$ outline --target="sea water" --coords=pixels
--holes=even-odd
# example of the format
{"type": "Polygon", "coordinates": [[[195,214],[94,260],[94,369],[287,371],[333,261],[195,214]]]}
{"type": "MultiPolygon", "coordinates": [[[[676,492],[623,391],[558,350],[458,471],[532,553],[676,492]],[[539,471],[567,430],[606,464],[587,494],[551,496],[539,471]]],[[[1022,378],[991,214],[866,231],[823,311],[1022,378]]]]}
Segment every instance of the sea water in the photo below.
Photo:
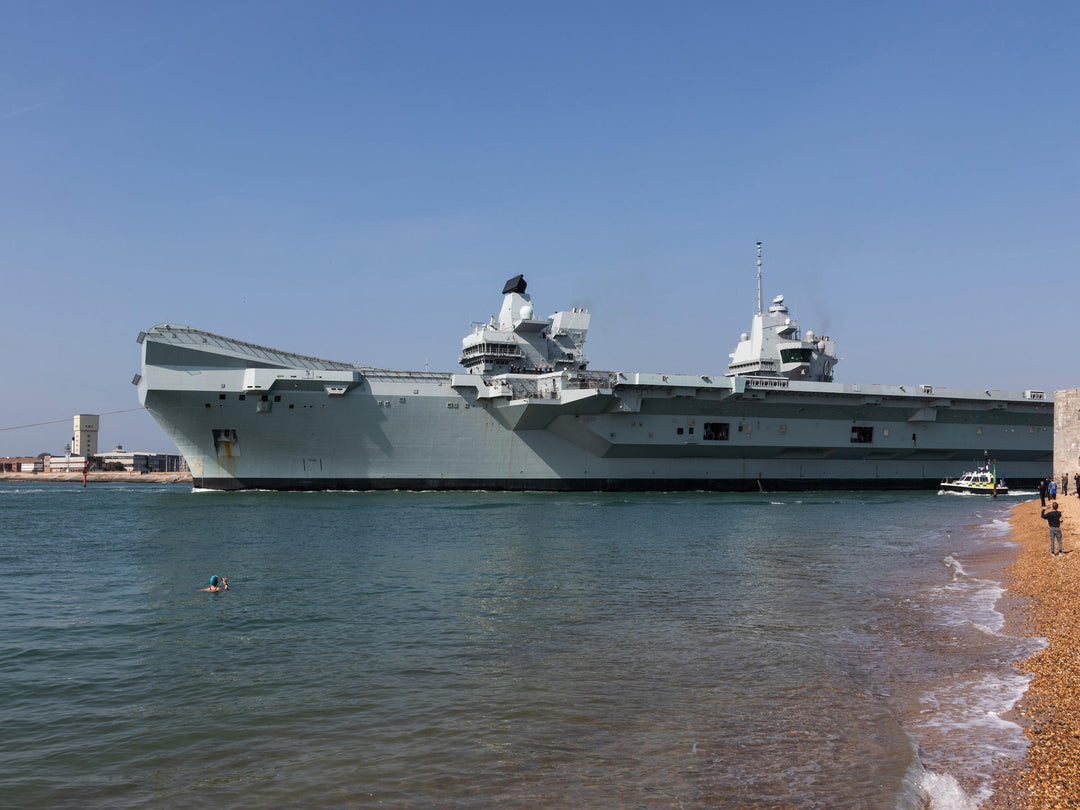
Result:
{"type": "Polygon", "coordinates": [[[974,808],[989,796],[992,772],[1024,754],[1023,733],[1003,717],[1027,685],[1012,663],[1034,652],[1038,641],[1008,636],[996,607],[1008,559],[1007,511],[1018,499],[862,492],[789,494],[201,493],[179,485],[125,484],[0,483],[0,801],[5,807],[782,808],[974,808]],[[229,577],[228,592],[203,592],[212,573],[229,577]]]}

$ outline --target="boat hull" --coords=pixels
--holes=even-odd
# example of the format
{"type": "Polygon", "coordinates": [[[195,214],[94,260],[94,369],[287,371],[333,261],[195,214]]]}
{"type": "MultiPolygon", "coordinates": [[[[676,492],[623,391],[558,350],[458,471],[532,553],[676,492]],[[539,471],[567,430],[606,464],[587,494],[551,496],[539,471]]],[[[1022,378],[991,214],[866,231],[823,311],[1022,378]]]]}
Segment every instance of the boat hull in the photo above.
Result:
{"type": "Polygon", "coordinates": [[[1003,495],[1008,495],[1010,490],[1006,487],[990,487],[982,486],[980,487],[959,485],[947,482],[942,482],[939,486],[939,490],[949,492],[994,496],[1003,495]]]}
{"type": "MultiPolygon", "coordinates": [[[[765,479],[702,479],[682,478],[660,479],[489,479],[399,478],[361,479],[335,478],[305,479],[265,478],[261,479],[213,478],[193,478],[194,488],[223,491],[257,490],[290,491],[454,491],[641,492],[711,491],[716,492],[800,492],[830,490],[898,490],[937,489],[932,481],[919,478],[842,478],[799,479],[785,478],[765,479]]],[[[998,490],[998,495],[1008,494],[1008,490],[998,490]]]]}

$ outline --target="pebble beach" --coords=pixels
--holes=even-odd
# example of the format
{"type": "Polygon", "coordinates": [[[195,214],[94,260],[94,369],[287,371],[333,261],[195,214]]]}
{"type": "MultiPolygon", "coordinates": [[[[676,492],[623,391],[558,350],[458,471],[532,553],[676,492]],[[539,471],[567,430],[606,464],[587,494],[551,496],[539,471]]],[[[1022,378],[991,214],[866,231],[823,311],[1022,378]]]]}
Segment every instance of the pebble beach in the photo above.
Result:
{"type": "Polygon", "coordinates": [[[1040,517],[1040,500],[1024,502],[1013,509],[1010,534],[1020,548],[1016,562],[1006,571],[1008,592],[1005,614],[1015,633],[1046,638],[1047,646],[1032,657],[1016,665],[1033,676],[1027,692],[1015,708],[1012,719],[1023,726],[1030,743],[1024,762],[1017,768],[1004,771],[998,778],[993,797],[982,810],[1051,810],[1080,808],[1080,625],[1075,621],[1080,600],[1080,500],[1075,494],[1057,499],[1061,513],[1065,554],[1051,556],[1046,521],[1040,517]]]}

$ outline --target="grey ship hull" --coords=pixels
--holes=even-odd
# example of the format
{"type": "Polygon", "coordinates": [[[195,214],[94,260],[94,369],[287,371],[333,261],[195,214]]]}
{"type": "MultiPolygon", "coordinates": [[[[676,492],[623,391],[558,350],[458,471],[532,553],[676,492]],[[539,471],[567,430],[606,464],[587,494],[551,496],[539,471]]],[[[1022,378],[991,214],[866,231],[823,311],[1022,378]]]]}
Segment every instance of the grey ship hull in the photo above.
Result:
{"type": "Polygon", "coordinates": [[[985,458],[993,458],[1014,489],[1052,474],[1052,401],[1034,392],[972,391],[744,377],[669,375],[564,370],[547,374],[447,374],[390,371],[286,353],[179,326],[160,325],[143,336],[143,367],[138,383],[140,400],[186,457],[197,488],[296,490],[759,490],[934,488],[985,458]]]}

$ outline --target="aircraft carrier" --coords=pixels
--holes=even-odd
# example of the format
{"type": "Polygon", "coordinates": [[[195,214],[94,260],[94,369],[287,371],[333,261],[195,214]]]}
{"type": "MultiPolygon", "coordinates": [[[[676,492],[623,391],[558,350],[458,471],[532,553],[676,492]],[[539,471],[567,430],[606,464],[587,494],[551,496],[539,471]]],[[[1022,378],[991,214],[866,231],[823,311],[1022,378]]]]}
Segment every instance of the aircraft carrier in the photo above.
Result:
{"type": "Polygon", "coordinates": [[[932,488],[989,459],[1015,490],[1052,474],[1053,398],[1040,391],[961,390],[926,384],[892,385],[834,382],[835,346],[830,337],[801,331],[781,296],[763,305],[758,251],[758,311],[720,374],[674,374],[590,370],[583,349],[592,314],[581,307],[538,318],[521,275],[505,283],[500,314],[475,326],[462,342],[461,373],[400,371],[333,361],[273,349],[174,324],[160,324],[139,335],[143,369],[135,378],[140,400],[186,458],[197,489],[230,490],[556,490],[560,491],[894,489],[932,488]]]}

